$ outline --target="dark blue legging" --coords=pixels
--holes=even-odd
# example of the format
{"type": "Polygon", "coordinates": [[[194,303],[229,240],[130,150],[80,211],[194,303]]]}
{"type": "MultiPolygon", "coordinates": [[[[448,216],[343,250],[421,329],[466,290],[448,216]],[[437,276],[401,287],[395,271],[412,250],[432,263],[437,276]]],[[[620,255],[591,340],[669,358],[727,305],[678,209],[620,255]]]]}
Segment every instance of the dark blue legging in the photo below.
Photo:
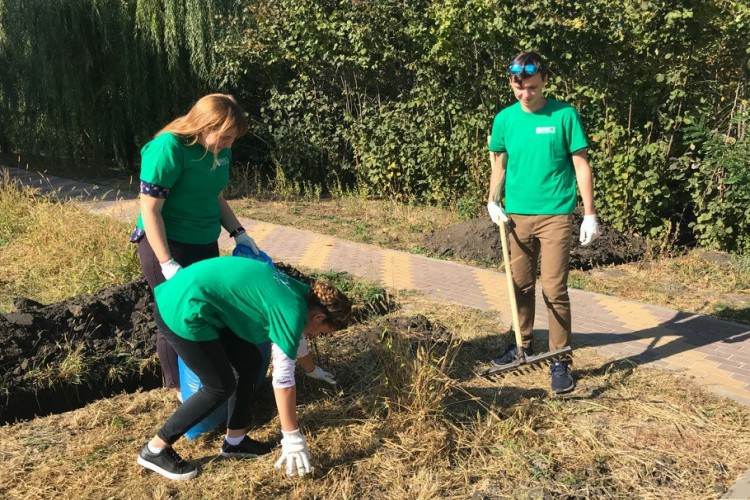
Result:
{"type": "MultiPolygon", "coordinates": [[[[189,244],[168,240],[168,246],[173,259],[184,268],[194,263],[211,258],[220,256],[217,242],[206,244],[189,244]]],[[[162,370],[163,382],[164,387],[179,389],[180,385],[177,355],[171,345],[159,331],[157,335],[157,352],[162,370]]],[[[161,267],[145,234],[138,242],[137,250],[142,270],[147,281],[152,289],[158,285],[166,281],[161,271],[161,267]]]]}
{"type": "Polygon", "coordinates": [[[255,345],[237,336],[228,329],[220,331],[218,340],[197,342],[182,338],[169,329],[155,306],[155,319],[157,327],[188,368],[192,370],[201,381],[202,387],[179,406],[156,435],[171,445],[190,429],[205,418],[229,398],[227,427],[231,429],[246,429],[250,422],[250,408],[263,363],[261,353],[255,345]]]}

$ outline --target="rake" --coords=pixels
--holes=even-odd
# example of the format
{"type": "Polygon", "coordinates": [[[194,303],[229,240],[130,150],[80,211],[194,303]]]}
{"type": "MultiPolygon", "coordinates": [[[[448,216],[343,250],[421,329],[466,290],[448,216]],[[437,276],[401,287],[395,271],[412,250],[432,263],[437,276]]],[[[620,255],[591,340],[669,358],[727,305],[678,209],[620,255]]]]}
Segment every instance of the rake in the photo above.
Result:
{"type": "MultiPolygon", "coordinates": [[[[512,318],[512,326],[515,336],[516,348],[518,356],[516,360],[508,364],[487,369],[479,373],[480,376],[491,377],[510,372],[525,373],[539,369],[556,361],[565,361],[570,362],[572,358],[572,350],[570,346],[533,356],[526,356],[522,347],[522,342],[515,291],[512,277],[505,223],[501,220],[499,225],[501,238],[503,260],[506,278],[512,318]]],[[[490,162],[493,163],[493,157],[490,162]]]]}

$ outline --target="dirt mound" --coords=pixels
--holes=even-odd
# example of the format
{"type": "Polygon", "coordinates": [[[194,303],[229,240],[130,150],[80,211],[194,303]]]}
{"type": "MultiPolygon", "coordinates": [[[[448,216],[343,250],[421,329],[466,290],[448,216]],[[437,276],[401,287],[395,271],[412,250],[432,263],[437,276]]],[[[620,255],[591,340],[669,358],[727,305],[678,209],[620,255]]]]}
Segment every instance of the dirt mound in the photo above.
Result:
{"type": "MultiPolygon", "coordinates": [[[[443,230],[434,232],[424,238],[423,243],[427,250],[441,256],[453,256],[463,259],[497,266],[502,262],[501,245],[498,228],[487,216],[453,225],[443,230]]],[[[601,235],[588,247],[581,246],[578,239],[582,216],[575,213],[571,235],[571,253],[570,268],[587,270],[597,266],[620,264],[636,260],[642,256],[647,248],[645,242],[640,236],[627,236],[600,222],[601,235]]]]}
{"type": "Polygon", "coordinates": [[[45,306],[28,299],[17,299],[13,312],[0,317],[0,388],[5,396],[0,404],[0,422],[4,422],[76,408],[94,399],[124,390],[133,390],[139,387],[152,388],[158,386],[160,381],[154,361],[155,327],[152,318],[153,299],[145,279],[45,306]]]}
{"type": "MultiPolygon", "coordinates": [[[[161,376],[155,353],[155,339],[156,327],[153,321],[153,295],[144,279],[105,290],[92,295],[84,295],[46,306],[29,299],[17,298],[11,313],[0,318],[0,423],[79,408],[94,400],[123,391],[131,392],[139,388],[150,389],[161,386],[161,376]]],[[[354,323],[362,322],[375,315],[386,314],[397,306],[384,290],[374,287],[366,297],[353,296],[354,323]]],[[[308,284],[313,278],[282,262],[275,265],[283,272],[308,284]]],[[[346,285],[346,277],[342,277],[339,286],[346,285]]]]}

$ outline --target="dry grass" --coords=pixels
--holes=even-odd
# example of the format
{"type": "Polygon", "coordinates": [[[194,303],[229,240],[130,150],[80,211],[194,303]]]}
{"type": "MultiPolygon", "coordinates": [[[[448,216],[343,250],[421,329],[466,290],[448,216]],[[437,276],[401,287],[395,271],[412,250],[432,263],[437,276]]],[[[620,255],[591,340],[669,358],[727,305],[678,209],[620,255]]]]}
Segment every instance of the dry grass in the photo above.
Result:
{"type": "Polygon", "coordinates": [[[347,240],[378,245],[383,247],[407,251],[421,251],[420,246],[422,236],[436,230],[442,229],[458,222],[458,215],[454,212],[433,207],[411,204],[405,204],[390,200],[376,200],[353,194],[329,199],[289,201],[263,201],[247,198],[232,201],[232,206],[239,215],[278,224],[286,225],[331,235],[347,240]]]}
{"type": "Polygon", "coordinates": [[[93,215],[75,202],[58,202],[46,197],[37,195],[30,189],[20,189],[11,183],[2,182],[0,188],[0,312],[8,312],[14,296],[22,296],[46,303],[57,301],[84,293],[92,293],[106,287],[127,282],[141,275],[133,245],[128,242],[130,226],[109,217],[93,215]]]}
{"type": "MultiPolygon", "coordinates": [[[[217,459],[219,432],[191,441],[181,440],[176,447],[184,456],[201,464],[203,472],[193,481],[171,482],[142,469],[134,462],[139,449],[177,405],[170,391],[159,390],[98,401],[84,409],[0,428],[0,494],[7,498],[263,498],[465,498],[475,493],[478,498],[710,498],[731,484],[750,465],[750,409],[706,393],[692,383],[664,372],[598,359],[589,349],[578,350],[576,360],[580,389],[565,398],[548,394],[548,374],[540,372],[495,383],[472,375],[480,360],[502,347],[494,334],[500,319],[494,314],[428,302],[416,296],[401,295],[402,311],[320,342],[321,362],[336,373],[341,389],[334,392],[316,381],[300,380],[300,420],[317,469],[313,478],[288,478],[272,467],[278,453],[250,461],[217,459]],[[447,336],[396,328],[399,316],[427,315],[437,332],[441,323],[451,332],[447,336]]],[[[257,408],[257,420],[250,432],[257,439],[276,440],[278,424],[270,399],[263,398],[257,408]]]]}
{"type": "Polygon", "coordinates": [[[732,255],[698,249],[679,256],[656,258],[648,258],[640,262],[585,272],[571,271],[571,282],[579,288],[695,313],[739,321],[750,324],[750,256],[732,255]]]}
{"type": "MultiPolygon", "coordinates": [[[[379,322],[354,327],[344,335],[319,342],[322,364],[336,373],[341,389],[334,392],[316,381],[300,380],[300,419],[317,468],[314,478],[290,479],[271,467],[278,453],[251,462],[216,459],[220,438],[218,432],[194,441],[179,441],[177,448],[184,456],[201,464],[204,472],[195,480],[176,484],[143,470],[134,462],[139,449],[173,410],[176,402],[170,391],[154,391],[102,400],[74,412],[0,427],[0,496],[7,498],[246,498],[250,497],[329,498],[465,498],[473,494],[480,498],[709,498],[726,488],[750,465],[750,409],[708,393],[688,381],[660,371],[599,359],[588,349],[577,350],[576,363],[580,389],[565,398],[549,395],[547,373],[505,378],[500,384],[473,376],[480,362],[504,347],[495,334],[501,321],[495,314],[428,302],[419,297],[403,294],[397,299],[403,308],[390,316],[423,314],[449,328],[450,339],[432,339],[379,322]]],[[[138,276],[137,263],[125,238],[130,227],[85,213],[73,204],[59,204],[5,187],[0,192],[0,308],[13,293],[48,302],[97,289],[138,276]]],[[[370,234],[371,242],[400,248],[421,232],[456,222],[426,209],[341,197],[333,202],[259,203],[269,222],[294,224],[356,240],[352,233],[370,234]]],[[[631,293],[644,293],[644,284],[662,278],[723,293],[747,294],[746,273],[737,263],[711,268],[697,261],[673,259],[634,266],[631,293]],[[728,290],[726,275],[738,276],[728,290]]],[[[260,400],[251,434],[261,440],[277,439],[278,422],[269,399],[260,400]]],[[[73,348],[67,372],[74,375],[80,363],[73,348]]],[[[683,305],[676,292],[672,307],[683,305]]],[[[635,297],[658,301],[659,295],[635,297]]]]}

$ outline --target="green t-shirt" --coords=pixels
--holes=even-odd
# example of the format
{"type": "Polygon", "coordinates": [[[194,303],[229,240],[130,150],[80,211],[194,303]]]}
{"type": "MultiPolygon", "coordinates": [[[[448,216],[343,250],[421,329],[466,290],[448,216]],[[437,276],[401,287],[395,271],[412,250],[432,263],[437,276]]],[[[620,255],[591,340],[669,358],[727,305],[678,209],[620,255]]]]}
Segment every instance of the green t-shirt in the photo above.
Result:
{"type": "Polygon", "coordinates": [[[572,106],[549,98],[545,106],[537,112],[525,112],[519,102],[502,110],[494,119],[489,150],[496,152],[507,152],[508,156],[505,185],[505,210],[509,213],[529,215],[549,215],[568,214],[574,211],[577,203],[576,192],[576,179],[571,154],[589,146],[578,112],[572,106]]]}
{"type": "Polygon", "coordinates": [[[290,359],[295,359],[300,339],[306,323],[308,286],[271,267],[265,263],[242,257],[218,257],[198,262],[177,272],[175,276],[154,288],[155,300],[164,322],[177,335],[190,341],[205,341],[218,339],[220,330],[228,328],[239,337],[256,344],[272,340],[290,359]]]}
{"type": "MultiPolygon", "coordinates": [[[[188,146],[177,136],[171,133],[163,133],[146,144],[141,151],[142,158],[140,179],[145,182],[169,189],[169,193],[165,201],[161,212],[164,222],[167,238],[174,241],[192,244],[206,244],[216,242],[221,231],[218,197],[229,182],[229,166],[231,158],[231,149],[227,148],[221,150],[215,159],[213,154],[199,144],[188,146]]],[[[137,226],[144,230],[141,214],[139,214],[137,226]]]]}

